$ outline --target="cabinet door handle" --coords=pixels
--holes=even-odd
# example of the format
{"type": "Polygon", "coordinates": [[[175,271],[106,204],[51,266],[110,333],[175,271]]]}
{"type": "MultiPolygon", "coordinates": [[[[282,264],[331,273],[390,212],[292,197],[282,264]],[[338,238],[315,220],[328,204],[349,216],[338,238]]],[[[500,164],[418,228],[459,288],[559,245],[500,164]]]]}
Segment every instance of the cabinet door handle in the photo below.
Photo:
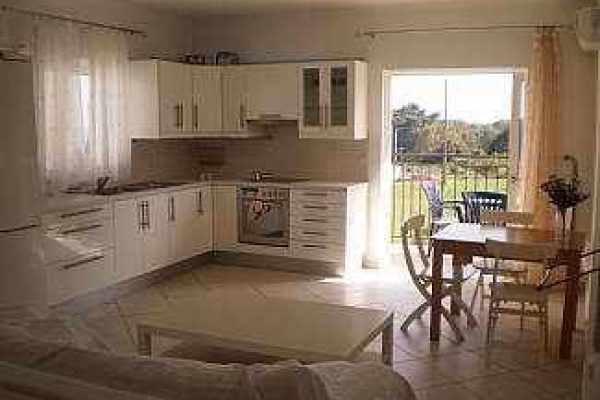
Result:
{"type": "Polygon", "coordinates": [[[179,129],[180,113],[179,105],[178,103],[174,105],[175,117],[175,129],[179,129]]]}
{"type": "Polygon", "coordinates": [[[243,103],[241,103],[240,106],[240,129],[245,129],[245,123],[246,125],[245,116],[245,107],[243,103]]]}
{"type": "Polygon", "coordinates": [[[304,208],[307,209],[312,209],[325,210],[329,208],[326,206],[315,206],[305,205],[304,208]]]}
{"type": "Polygon", "coordinates": [[[193,118],[193,122],[194,130],[198,131],[199,129],[199,108],[198,104],[194,104],[193,109],[194,107],[193,118]]]}
{"type": "Polygon", "coordinates": [[[304,192],[303,195],[307,197],[327,197],[328,195],[328,193],[322,192],[304,192]]]}
{"type": "Polygon", "coordinates": [[[197,212],[200,214],[204,214],[203,204],[203,200],[202,191],[198,191],[197,194],[197,212]]]}
{"type": "Polygon", "coordinates": [[[60,232],[61,234],[66,235],[70,234],[77,233],[85,232],[97,229],[103,227],[103,224],[95,224],[87,226],[76,228],[71,229],[60,232]]]}
{"type": "Polygon", "coordinates": [[[308,222],[326,223],[328,222],[329,221],[325,219],[313,218],[305,218],[301,221],[308,222]]]}
{"type": "Polygon", "coordinates": [[[62,266],[61,268],[64,270],[69,270],[80,266],[100,260],[104,258],[104,255],[100,255],[92,257],[82,260],[62,266]]]}
{"type": "Polygon", "coordinates": [[[303,231],[302,234],[307,235],[315,236],[319,236],[323,237],[328,235],[322,232],[314,231],[303,231]]]}
{"type": "Polygon", "coordinates": [[[321,245],[315,245],[309,244],[305,244],[301,246],[305,248],[312,248],[325,249],[328,247],[321,245]]]}
{"type": "Polygon", "coordinates": [[[322,105],[321,108],[321,121],[320,121],[323,128],[327,127],[326,126],[325,115],[325,105],[322,105]]]}
{"type": "Polygon", "coordinates": [[[169,201],[168,206],[169,204],[168,211],[168,220],[171,221],[175,221],[175,201],[173,196],[169,197],[169,201]]]}

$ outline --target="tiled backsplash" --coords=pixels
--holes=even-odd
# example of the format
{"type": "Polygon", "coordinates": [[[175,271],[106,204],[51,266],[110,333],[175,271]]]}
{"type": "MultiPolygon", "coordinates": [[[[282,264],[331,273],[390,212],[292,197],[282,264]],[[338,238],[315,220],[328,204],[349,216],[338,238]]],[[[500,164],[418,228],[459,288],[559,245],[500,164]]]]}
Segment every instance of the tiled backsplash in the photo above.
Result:
{"type": "Polygon", "coordinates": [[[260,169],[288,176],[301,176],[317,180],[338,181],[364,181],[368,179],[367,171],[368,141],[316,140],[298,140],[297,127],[283,126],[272,130],[272,138],[225,140],[195,140],[191,139],[171,140],[134,140],[132,147],[132,171],[133,179],[180,179],[196,179],[204,172],[217,173],[225,177],[238,177],[247,176],[252,169],[260,169]]]}

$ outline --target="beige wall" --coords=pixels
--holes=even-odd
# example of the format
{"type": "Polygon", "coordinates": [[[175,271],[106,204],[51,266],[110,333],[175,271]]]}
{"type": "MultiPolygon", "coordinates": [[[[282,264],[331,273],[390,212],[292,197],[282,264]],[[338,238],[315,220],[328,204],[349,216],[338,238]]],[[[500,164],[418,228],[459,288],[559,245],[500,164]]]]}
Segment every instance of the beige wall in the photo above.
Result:
{"type": "MultiPolygon", "coordinates": [[[[512,24],[573,23],[575,9],[591,2],[572,0],[511,0],[502,2],[480,1],[476,2],[366,8],[360,11],[276,14],[264,16],[213,17],[198,20],[194,34],[195,50],[209,53],[220,50],[239,51],[244,61],[279,60],[346,57],[364,57],[370,62],[370,134],[379,136],[382,129],[381,72],[385,69],[440,68],[463,67],[527,67],[531,60],[532,30],[386,35],[372,39],[357,35],[358,29],[381,28],[386,29],[407,26],[425,27],[512,24]]],[[[563,152],[577,155],[587,181],[592,183],[595,113],[595,56],[580,51],[573,33],[565,32],[562,36],[563,67],[562,76],[563,109],[562,114],[563,152]]],[[[581,212],[581,226],[589,227],[590,206],[581,212]]],[[[290,154],[298,151],[299,146],[288,149],[290,154]]]]}
{"type": "MultiPolygon", "coordinates": [[[[192,44],[192,30],[193,22],[191,18],[185,17],[162,11],[155,11],[146,7],[133,5],[125,1],[116,0],[2,0],[2,4],[11,5],[19,8],[58,14],[102,23],[126,26],[146,32],[148,37],[133,36],[130,43],[132,57],[139,58],[147,58],[152,56],[163,57],[174,57],[190,51],[192,44]]],[[[13,20],[19,32],[11,31],[22,39],[27,39],[30,34],[30,17],[18,17],[13,20]]]]}

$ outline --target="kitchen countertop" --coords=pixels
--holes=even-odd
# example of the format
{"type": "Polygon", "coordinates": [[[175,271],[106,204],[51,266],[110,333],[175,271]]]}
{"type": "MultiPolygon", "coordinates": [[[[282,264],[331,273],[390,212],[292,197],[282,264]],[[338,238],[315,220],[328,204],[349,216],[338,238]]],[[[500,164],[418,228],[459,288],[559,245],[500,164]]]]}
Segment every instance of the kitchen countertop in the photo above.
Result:
{"type": "Polygon", "coordinates": [[[43,213],[47,214],[97,205],[107,204],[112,201],[125,200],[155,194],[183,190],[210,185],[225,186],[269,186],[286,187],[292,189],[319,188],[336,189],[345,189],[359,185],[366,185],[368,182],[355,182],[321,181],[312,180],[292,182],[280,182],[266,181],[256,182],[240,178],[221,179],[198,181],[187,181],[177,185],[161,188],[155,188],[133,192],[125,192],[112,195],[75,194],[63,193],[47,198],[44,203],[43,209],[43,213]]]}

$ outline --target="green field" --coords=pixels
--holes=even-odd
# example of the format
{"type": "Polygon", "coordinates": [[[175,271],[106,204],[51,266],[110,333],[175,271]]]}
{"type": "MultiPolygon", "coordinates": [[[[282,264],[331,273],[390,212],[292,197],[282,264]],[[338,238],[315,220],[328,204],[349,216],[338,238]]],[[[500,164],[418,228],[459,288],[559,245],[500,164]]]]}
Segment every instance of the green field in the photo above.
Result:
{"type": "MultiPolygon", "coordinates": [[[[421,188],[419,180],[406,180],[395,182],[393,213],[393,219],[392,234],[393,238],[399,238],[401,224],[409,217],[421,214],[428,216],[428,204],[424,193],[421,188]]],[[[443,187],[443,196],[444,200],[461,200],[461,193],[465,191],[486,190],[507,193],[507,179],[504,177],[498,179],[494,178],[487,178],[468,176],[467,178],[463,177],[446,177],[443,187]]]]}

